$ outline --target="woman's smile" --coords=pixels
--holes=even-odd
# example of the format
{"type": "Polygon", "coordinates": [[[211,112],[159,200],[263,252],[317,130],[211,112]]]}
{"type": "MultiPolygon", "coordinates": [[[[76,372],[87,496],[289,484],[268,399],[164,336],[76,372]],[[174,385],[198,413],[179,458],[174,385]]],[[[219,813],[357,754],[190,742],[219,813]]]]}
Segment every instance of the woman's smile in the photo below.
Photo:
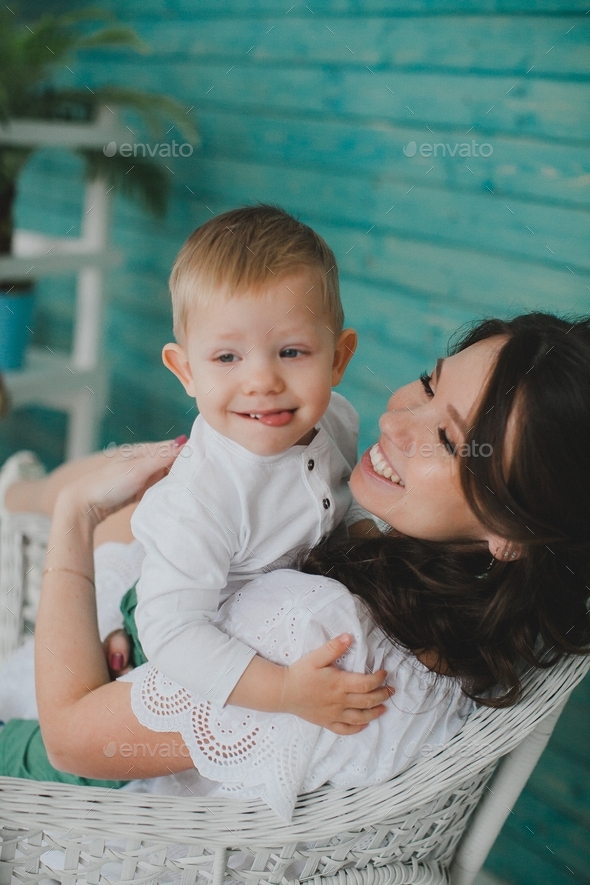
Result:
{"type": "Polygon", "coordinates": [[[380,460],[376,466],[372,461],[375,456],[371,454],[376,446],[364,452],[358,466],[369,479],[390,490],[394,488],[405,489],[405,485],[389,465],[384,460],[380,460]],[[385,474],[388,469],[392,471],[390,478],[385,474]]]}
{"type": "Polygon", "coordinates": [[[369,455],[372,467],[376,474],[385,478],[395,484],[399,484],[402,488],[405,487],[405,483],[401,478],[394,466],[388,460],[379,442],[373,445],[369,451],[369,455]]]}

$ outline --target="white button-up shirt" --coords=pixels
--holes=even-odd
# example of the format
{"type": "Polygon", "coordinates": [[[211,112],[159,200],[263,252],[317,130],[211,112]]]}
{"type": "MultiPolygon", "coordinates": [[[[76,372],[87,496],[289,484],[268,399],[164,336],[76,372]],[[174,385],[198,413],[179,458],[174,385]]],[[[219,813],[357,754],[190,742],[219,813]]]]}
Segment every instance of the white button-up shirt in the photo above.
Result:
{"type": "Polygon", "coordinates": [[[223,706],[256,651],[245,643],[224,633],[212,623],[221,602],[251,579],[267,570],[292,566],[298,553],[314,546],[344,520],[348,525],[368,516],[353,500],[347,482],[357,459],[358,415],[342,396],[333,392],[328,409],[319,424],[316,436],[308,446],[293,446],[281,455],[257,456],[213,429],[198,415],[188,440],[167,477],[146,492],[132,517],[132,531],[147,551],[137,588],[136,624],[146,658],[163,673],[197,695],[223,706]]]}

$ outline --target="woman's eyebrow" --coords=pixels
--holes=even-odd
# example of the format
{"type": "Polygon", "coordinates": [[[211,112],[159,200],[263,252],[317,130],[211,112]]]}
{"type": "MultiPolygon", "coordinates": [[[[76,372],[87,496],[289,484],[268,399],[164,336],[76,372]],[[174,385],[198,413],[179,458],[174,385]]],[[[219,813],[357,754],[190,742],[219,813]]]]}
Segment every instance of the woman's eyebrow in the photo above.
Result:
{"type": "Polygon", "coordinates": [[[436,382],[438,383],[440,376],[442,368],[442,366],[445,360],[442,358],[438,358],[436,364],[434,372],[436,382]]]}
{"type": "Polygon", "coordinates": [[[457,411],[452,405],[448,404],[447,409],[449,414],[455,423],[461,430],[466,437],[468,435],[469,429],[466,423],[457,411]]]}

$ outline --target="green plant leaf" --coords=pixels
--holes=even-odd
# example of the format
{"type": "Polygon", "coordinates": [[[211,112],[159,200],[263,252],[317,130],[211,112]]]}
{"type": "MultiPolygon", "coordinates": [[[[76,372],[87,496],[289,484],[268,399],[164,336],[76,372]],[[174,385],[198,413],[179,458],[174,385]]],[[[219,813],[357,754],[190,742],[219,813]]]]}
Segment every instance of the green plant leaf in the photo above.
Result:
{"type": "MultiPolygon", "coordinates": [[[[52,75],[80,51],[93,51],[109,47],[125,47],[135,52],[146,52],[150,49],[131,28],[118,22],[116,16],[96,6],[90,6],[62,15],[46,14],[24,26],[13,13],[12,6],[0,10],[0,123],[19,118],[50,120],[91,121],[96,119],[102,104],[137,113],[151,132],[158,136],[172,123],[193,146],[200,144],[198,132],[185,107],[173,98],[115,85],[79,88],[57,88],[52,85],[52,75]]],[[[138,201],[150,211],[160,215],[164,212],[169,183],[168,175],[162,165],[149,159],[136,157],[131,161],[119,155],[107,157],[98,149],[76,149],[77,153],[84,157],[88,174],[92,177],[102,176],[122,193],[138,201]]],[[[0,181],[14,182],[33,149],[23,145],[0,146],[0,181]]]]}
{"type": "Polygon", "coordinates": [[[123,26],[110,26],[102,29],[86,36],[78,39],[76,48],[81,50],[99,47],[126,47],[142,53],[147,53],[151,51],[149,45],[139,38],[137,34],[131,28],[123,26]]]}
{"type": "Polygon", "coordinates": [[[183,104],[172,97],[145,92],[131,88],[115,86],[103,86],[95,88],[95,94],[98,101],[107,104],[114,104],[124,109],[132,109],[138,112],[145,120],[151,133],[157,138],[163,131],[163,123],[173,123],[187,140],[195,146],[200,145],[200,138],[197,129],[188,116],[189,111],[183,104]]]}
{"type": "Polygon", "coordinates": [[[109,187],[114,187],[119,193],[137,200],[149,211],[158,216],[164,216],[170,185],[169,177],[161,165],[140,157],[126,158],[116,154],[112,157],[106,157],[102,150],[79,149],[75,152],[85,159],[87,176],[92,179],[103,178],[109,187]]]}

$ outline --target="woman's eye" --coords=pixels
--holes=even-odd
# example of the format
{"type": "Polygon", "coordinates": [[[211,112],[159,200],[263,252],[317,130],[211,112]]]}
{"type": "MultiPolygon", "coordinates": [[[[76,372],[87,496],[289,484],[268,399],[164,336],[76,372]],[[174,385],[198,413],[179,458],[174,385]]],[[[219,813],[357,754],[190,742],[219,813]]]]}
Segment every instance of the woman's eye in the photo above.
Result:
{"type": "Polygon", "coordinates": [[[303,352],[302,351],[294,348],[288,348],[281,351],[280,356],[286,358],[294,358],[303,352]]]}
{"type": "Polygon", "coordinates": [[[447,437],[446,431],[442,428],[439,428],[438,432],[439,440],[445,447],[450,454],[454,456],[458,447],[447,437]]]}
{"type": "Polygon", "coordinates": [[[222,363],[228,363],[232,362],[237,358],[235,354],[227,353],[225,353],[216,358],[222,363]]]}
{"type": "Polygon", "coordinates": [[[423,386],[425,392],[427,396],[432,397],[434,396],[434,392],[430,384],[432,376],[425,373],[420,375],[419,379],[423,386]]]}

